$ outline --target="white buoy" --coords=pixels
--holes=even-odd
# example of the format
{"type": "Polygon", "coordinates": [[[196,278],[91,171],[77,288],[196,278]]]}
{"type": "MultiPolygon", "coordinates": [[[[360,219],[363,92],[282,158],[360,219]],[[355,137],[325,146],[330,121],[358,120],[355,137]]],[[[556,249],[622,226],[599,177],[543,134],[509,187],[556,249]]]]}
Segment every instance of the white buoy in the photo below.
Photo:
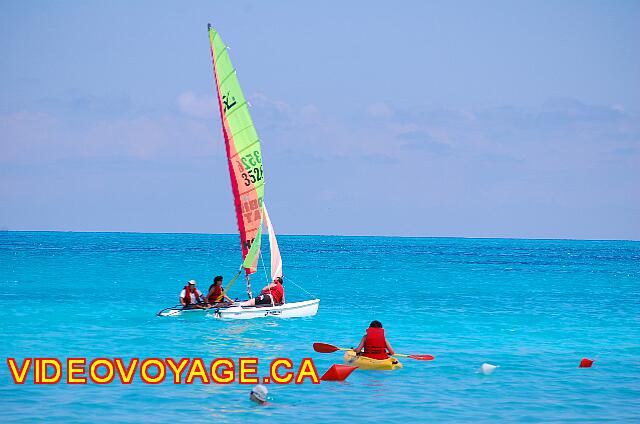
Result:
{"type": "Polygon", "coordinates": [[[499,366],[490,364],[488,363],[484,363],[481,365],[480,372],[481,372],[485,375],[489,375],[493,373],[499,366]]]}

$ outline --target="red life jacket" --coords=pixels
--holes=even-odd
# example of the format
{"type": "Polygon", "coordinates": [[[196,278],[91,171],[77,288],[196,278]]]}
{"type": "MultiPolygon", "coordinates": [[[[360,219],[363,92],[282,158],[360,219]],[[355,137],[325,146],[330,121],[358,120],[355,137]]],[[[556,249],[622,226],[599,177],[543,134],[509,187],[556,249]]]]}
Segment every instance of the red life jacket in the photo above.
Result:
{"type": "Polygon", "coordinates": [[[371,327],[366,329],[366,336],[364,346],[364,351],[363,356],[369,357],[375,359],[387,359],[388,357],[386,347],[386,340],[383,328],[375,328],[371,327]]]}
{"type": "Polygon", "coordinates": [[[214,286],[207,299],[208,303],[213,303],[221,301],[224,299],[221,295],[222,295],[222,287],[220,286],[214,286]]]}
{"type": "Polygon", "coordinates": [[[284,295],[284,289],[282,285],[276,282],[275,286],[270,289],[265,290],[264,289],[263,294],[271,294],[273,299],[274,304],[278,304],[282,302],[284,295]]]}
{"type": "MultiPolygon", "coordinates": [[[[185,305],[187,305],[191,304],[191,292],[188,284],[184,289],[185,289],[185,296],[183,299],[185,303],[185,305]]],[[[194,294],[196,298],[196,304],[197,302],[200,294],[197,288],[196,287],[194,294]]]]}

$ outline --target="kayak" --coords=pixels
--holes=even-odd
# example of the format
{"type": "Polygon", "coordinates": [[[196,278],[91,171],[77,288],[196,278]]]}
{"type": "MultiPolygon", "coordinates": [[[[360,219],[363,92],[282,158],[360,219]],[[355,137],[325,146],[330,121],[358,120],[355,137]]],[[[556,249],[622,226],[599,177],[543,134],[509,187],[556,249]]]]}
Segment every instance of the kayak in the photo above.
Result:
{"type": "Polygon", "coordinates": [[[392,357],[382,360],[375,359],[363,356],[357,356],[354,350],[347,350],[344,356],[345,363],[349,365],[356,366],[362,369],[381,370],[393,370],[402,368],[402,365],[396,358],[392,357]]]}

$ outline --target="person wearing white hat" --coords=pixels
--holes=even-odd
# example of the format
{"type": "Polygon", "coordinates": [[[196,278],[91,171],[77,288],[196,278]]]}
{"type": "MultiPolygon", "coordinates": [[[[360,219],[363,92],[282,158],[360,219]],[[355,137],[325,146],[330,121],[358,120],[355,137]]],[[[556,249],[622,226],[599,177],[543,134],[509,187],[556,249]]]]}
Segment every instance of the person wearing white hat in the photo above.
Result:
{"type": "Polygon", "coordinates": [[[196,281],[191,279],[183,289],[180,294],[180,301],[181,305],[185,308],[204,308],[205,306],[200,304],[203,303],[203,296],[201,292],[196,288],[196,281]]]}
{"type": "Polygon", "coordinates": [[[257,385],[251,390],[250,395],[250,400],[260,405],[265,405],[267,404],[267,400],[268,390],[264,385],[257,385]]]}

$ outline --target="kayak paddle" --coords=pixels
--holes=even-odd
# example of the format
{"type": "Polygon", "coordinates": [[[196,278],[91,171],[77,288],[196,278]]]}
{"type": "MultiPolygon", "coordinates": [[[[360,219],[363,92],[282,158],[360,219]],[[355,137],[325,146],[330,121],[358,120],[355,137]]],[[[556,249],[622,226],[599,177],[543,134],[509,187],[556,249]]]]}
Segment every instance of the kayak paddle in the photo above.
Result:
{"type": "Polygon", "coordinates": [[[323,343],[318,343],[318,342],[313,344],[313,348],[316,352],[325,353],[332,353],[339,350],[345,350],[343,351],[352,350],[350,349],[344,348],[340,348],[329,344],[323,343]]]}
{"type": "Polygon", "coordinates": [[[417,360],[434,360],[435,358],[434,356],[430,355],[418,355],[410,354],[412,355],[403,354],[395,354],[391,356],[405,357],[417,360]]]}
{"type": "MultiPolygon", "coordinates": [[[[325,353],[332,353],[339,350],[347,351],[352,349],[336,347],[336,346],[324,343],[314,343],[313,348],[316,352],[325,353]]],[[[417,360],[435,360],[434,356],[430,355],[417,355],[397,354],[397,353],[391,356],[405,357],[417,360]]]]}

